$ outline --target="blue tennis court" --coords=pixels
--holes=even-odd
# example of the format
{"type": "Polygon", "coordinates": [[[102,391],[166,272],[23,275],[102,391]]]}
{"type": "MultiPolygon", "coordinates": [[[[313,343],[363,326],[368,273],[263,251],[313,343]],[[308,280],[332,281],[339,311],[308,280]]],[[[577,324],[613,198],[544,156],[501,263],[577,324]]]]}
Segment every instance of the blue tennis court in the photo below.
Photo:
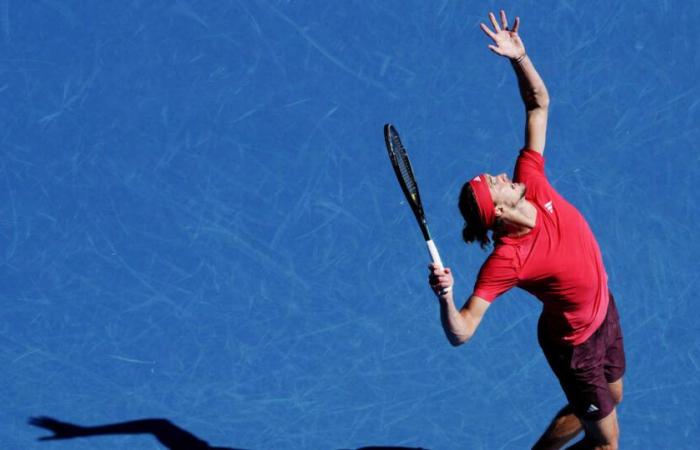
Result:
{"type": "Polygon", "coordinates": [[[526,292],[514,289],[494,303],[470,344],[453,349],[443,335],[437,302],[427,283],[429,256],[387,158],[381,127],[388,121],[396,125],[411,156],[433,237],[455,277],[459,304],[470,295],[477,272],[488,253],[463,243],[457,199],[463,182],[480,171],[511,172],[523,138],[524,111],[511,65],[491,52],[478,24],[500,8],[521,19],[520,34],[551,95],[546,168],[553,185],[585,215],[599,242],[620,313],[627,355],[624,402],[618,407],[622,449],[696,449],[700,442],[700,329],[695,301],[698,290],[698,182],[700,171],[699,3],[678,1],[566,2],[286,1],[282,0],[85,2],[56,0],[25,2],[2,0],[0,4],[0,135],[0,303],[0,448],[36,450],[209,448],[341,450],[376,446],[437,450],[530,448],[566,400],[538,345],[536,331],[541,304],[526,292]],[[27,423],[34,416],[104,431],[94,436],[42,442],[52,432],[27,423]]]}

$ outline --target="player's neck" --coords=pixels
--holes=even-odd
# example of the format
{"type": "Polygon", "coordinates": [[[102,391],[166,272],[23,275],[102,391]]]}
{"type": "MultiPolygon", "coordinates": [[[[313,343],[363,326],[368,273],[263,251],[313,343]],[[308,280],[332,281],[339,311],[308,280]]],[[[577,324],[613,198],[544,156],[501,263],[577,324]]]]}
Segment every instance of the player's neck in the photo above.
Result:
{"type": "Polygon", "coordinates": [[[509,210],[507,214],[503,216],[503,234],[510,237],[517,237],[528,233],[535,227],[537,215],[537,209],[529,202],[524,198],[516,204],[516,206],[509,210]]]}

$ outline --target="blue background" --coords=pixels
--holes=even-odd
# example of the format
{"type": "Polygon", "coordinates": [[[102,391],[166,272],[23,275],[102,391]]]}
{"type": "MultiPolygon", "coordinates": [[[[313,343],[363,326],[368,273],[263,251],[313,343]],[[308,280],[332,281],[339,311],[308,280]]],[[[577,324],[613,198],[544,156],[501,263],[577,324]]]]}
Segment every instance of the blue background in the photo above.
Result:
{"type": "Polygon", "coordinates": [[[498,7],[521,17],[521,37],[552,95],[546,165],[554,186],[583,212],[598,237],[622,317],[628,360],[624,401],[620,408],[622,448],[696,448],[700,426],[700,328],[694,301],[698,286],[698,181],[700,104],[698,34],[700,4],[676,0],[631,2],[283,1],[0,1],[0,306],[0,444],[12,449],[163,449],[150,436],[106,436],[48,443],[35,441],[46,433],[27,424],[29,416],[45,415],[84,426],[163,417],[214,445],[258,449],[334,449],[378,445],[455,449],[529,448],[565,400],[536,343],[535,328],[541,305],[522,291],[512,291],[493,304],[472,343],[454,350],[447,342],[439,325],[438,306],[426,283],[428,256],[412,216],[397,185],[384,150],[382,124],[394,122],[410,152],[435,240],[457,279],[456,294],[466,299],[486,253],[461,243],[457,196],[463,181],[481,171],[510,171],[522,140],[524,116],[514,76],[507,61],[489,52],[478,23],[498,7]]]}

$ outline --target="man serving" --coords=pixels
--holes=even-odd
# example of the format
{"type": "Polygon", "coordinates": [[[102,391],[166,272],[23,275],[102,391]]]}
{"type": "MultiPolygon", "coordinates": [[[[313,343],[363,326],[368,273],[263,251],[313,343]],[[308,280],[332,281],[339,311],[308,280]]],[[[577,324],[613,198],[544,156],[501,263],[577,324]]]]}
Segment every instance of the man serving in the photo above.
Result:
{"type": "Polygon", "coordinates": [[[518,156],[512,181],[507,175],[480,174],[463,185],[459,200],[459,208],[464,219],[463,238],[467,243],[478,242],[483,249],[493,240],[494,248],[479,271],[473,293],[461,309],[455,307],[452,287],[454,283],[451,271],[431,265],[429,282],[439,299],[442,325],[449,341],[455,346],[465,343],[471,338],[492,302],[515,285],[532,294],[542,302],[543,308],[538,325],[538,340],[548,362],[559,381],[568,401],[535,445],[535,449],[559,449],[583,430],[585,437],[570,449],[617,449],[619,432],[615,406],[621,402],[625,357],[619,319],[613,296],[608,289],[606,273],[598,243],[583,216],[552,187],[545,174],[543,153],[545,146],[549,98],[546,87],[528,56],[518,32],[519,18],[509,27],[505,11],[500,11],[500,24],[493,13],[488,14],[492,27],[481,23],[481,29],[494,42],[488,47],[495,53],[509,59],[517,77],[520,93],[526,109],[525,144],[518,156]]]}

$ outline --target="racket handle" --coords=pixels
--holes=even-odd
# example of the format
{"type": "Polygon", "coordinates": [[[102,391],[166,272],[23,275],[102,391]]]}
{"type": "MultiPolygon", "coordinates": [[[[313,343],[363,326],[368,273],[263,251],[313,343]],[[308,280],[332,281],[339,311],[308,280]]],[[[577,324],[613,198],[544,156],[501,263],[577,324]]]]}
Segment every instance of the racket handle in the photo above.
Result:
{"type": "Polygon", "coordinates": [[[433,263],[437,264],[440,268],[444,267],[442,262],[438,251],[437,248],[432,240],[427,240],[426,243],[433,263]]]}
{"type": "MultiPolygon", "coordinates": [[[[444,267],[442,262],[438,251],[436,246],[432,240],[425,241],[426,242],[432,261],[439,266],[440,270],[444,267]]],[[[440,295],[445,295],[450,292],[451,288],[444,288],[440,293],[440,295]]]]}

